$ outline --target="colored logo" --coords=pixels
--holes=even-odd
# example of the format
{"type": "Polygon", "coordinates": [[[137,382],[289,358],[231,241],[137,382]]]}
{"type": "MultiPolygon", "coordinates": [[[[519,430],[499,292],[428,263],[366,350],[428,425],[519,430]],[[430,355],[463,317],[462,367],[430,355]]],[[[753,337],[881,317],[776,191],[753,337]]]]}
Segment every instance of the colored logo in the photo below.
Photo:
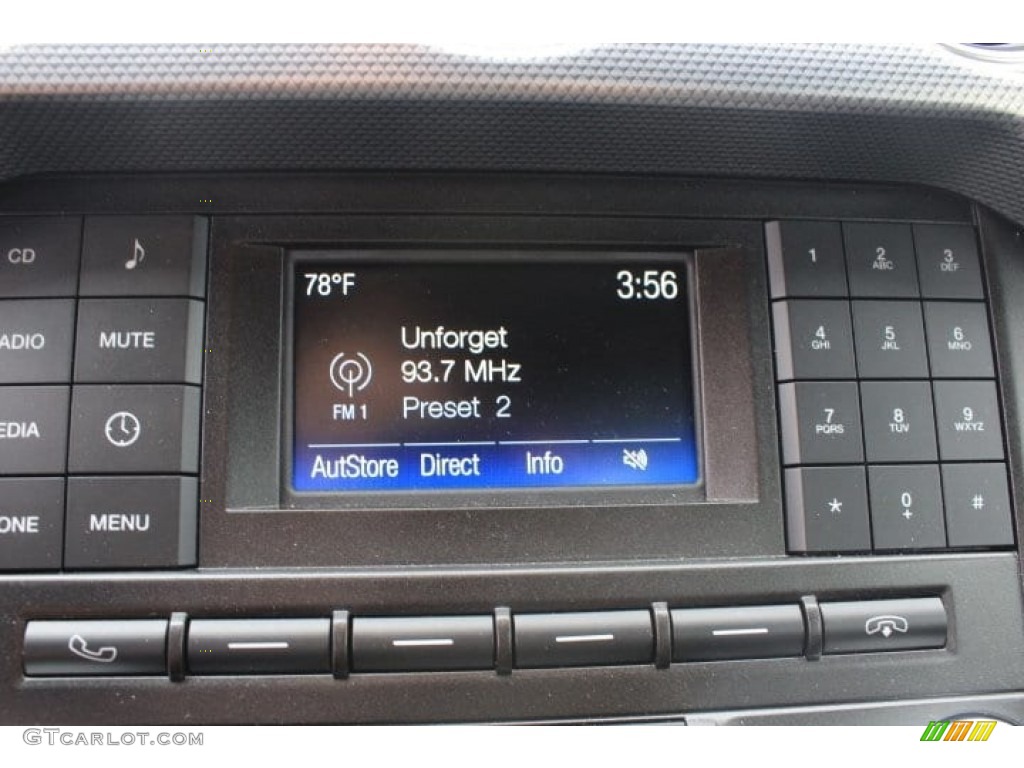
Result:
{"type": "Polygon", "coordinates": [[[923,741],[987,741],[996,725],[996,721],[990,720],[959,720],[955,721],[930,721],[919,740],[923,741]]]}

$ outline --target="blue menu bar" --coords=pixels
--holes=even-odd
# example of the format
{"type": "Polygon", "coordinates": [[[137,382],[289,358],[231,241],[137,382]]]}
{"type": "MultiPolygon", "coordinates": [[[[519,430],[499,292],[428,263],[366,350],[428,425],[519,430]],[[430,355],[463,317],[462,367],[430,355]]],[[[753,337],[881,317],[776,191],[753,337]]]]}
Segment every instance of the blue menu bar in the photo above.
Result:
{"type": "Polygon", "coordinates": [[[297,447],[294,459],[293,487],[299,492],[328,492],[394,490],[463,490],[504,488],[695,484],[701,477],[694,443],[676,438],[651,438],[632,440],[594,440],[516,441],[468,443],[316,444],[297,447]]]}

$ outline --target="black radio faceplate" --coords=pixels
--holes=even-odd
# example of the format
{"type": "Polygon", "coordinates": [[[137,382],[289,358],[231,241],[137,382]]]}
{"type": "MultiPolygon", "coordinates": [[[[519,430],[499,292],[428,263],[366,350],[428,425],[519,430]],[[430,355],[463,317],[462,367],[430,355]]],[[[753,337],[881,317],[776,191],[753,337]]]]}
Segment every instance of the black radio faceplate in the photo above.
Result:
{"type": "MultiPolygon", "coordinates": [[[[180,473],[199,489],[122,496],[136,506],[157,500],[181,510],[189,493],[199,497],[196,567],[61,574],[21,570],[0,576],[0,644],[19,651],[0,656],[0,718],[5,722],[175,722],[188,715],[212,723],[242,718],[222,703],[245,690],[246,721],[350,722],[608,717],[1005,693],[1024,689],[1024,641],[1018,559],[1011,538],[976,546],[956,544],[949,524],[950,474],[963,466],[997,466],[1006,478],[1007,517],[1020,492],[1021,351],[1007,342],[1024,321],[1014,297],[1024,292],[1024,260],[1012,226],[958,198],[928,191],[889,188],[617,178],[362,177],[165,178],[151,189],[135,178],[29,181],[0,191],[0,210],[15,217],[198,217],[210,226],[209,273],[202,365],[182,355],[179,382],[120,381],[125,388],[169,387],[202,393],[201,407],[182,401],[181,413],[202,411],[198,474],[180,473]],[[292,487],[294,357],[290,278],[294,252],[314,253],[332,268],[356,254],[389,253],[392,265],[442,252],[469,265],[512,250],[518,264],[576,255],[590,268],[622,270],[620,254],[647,269],[686,253],[696,441],[701,459],[699,484],[299,492],[292,487]],[[813,221],[842,229],[845,223],[970,229],[976,216],[987,297],[798,295],[792,287],[773,301],[786,304],[790,328],[801,302],[831,302],[849,310],[854,369],[841,379],[794,376],[781,386],[827,383],[855,388],[866,434],[873,386],[895,382],[930,388],[935,404],[944,383],[992,386],[1002,429],[1000,457],[947,459],[937,432],[935,457],[895,459],[866,443],[850,463],[797,441],[798,470],[854,467],[870,481],[877,465],[939,474],[947,549],[874,546],[877,529],[869,522],[869,545],[837,557],[830,547],[809,557],[788,541],[775,339],[766,221],[813,221]],[[857,340],[876,315],[857,312],[870,301],[916,308],[921,314],[927,372],[887,378],[862,371],[857,340]],[[936,367],[929,332],[948,304],[985,308],[992,338],[992,371],[949,377],[936,367]],[[110,704],[113,694],[133,696],[131,712],[110,704]],[[110,663],[110,677],[71,678],[110,663]],[[218,199],[215,211],[192,202],[218,199]]],[[[61,471],[3,478],[54,486],[35,497],[61,505],[61,471]]],[[[148,298],[180,303],[186,329],[196,297],[185,279],[179,295],[148,298]]],[[[77,322],[104,315],[86,299],[64,294],[41,299],[78,302],[77,322]]],[[[107,476],[70,473],[98,502],[107,476]]],[[[88,493],[74,504],[73,520],[89,520],[88,493]]],[[[78,449],[86,464],[100,457],[78,449]]]]}

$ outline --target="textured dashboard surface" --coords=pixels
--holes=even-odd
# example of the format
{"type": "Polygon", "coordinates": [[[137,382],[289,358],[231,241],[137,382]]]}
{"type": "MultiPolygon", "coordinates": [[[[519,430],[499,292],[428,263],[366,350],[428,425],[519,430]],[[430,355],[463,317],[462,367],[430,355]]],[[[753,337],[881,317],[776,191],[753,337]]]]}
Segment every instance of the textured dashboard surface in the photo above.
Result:
{"type": "Polygon", "coordinates": [[[23,46],[0,51],[0,179],[49,172],[429,169],[606,172],[908,182],[943,187],[973,197],[1024,222],[1024,71],[1013,66],[973,61],[939,45],[790,45],[615,45],[542,55],[490,58],[410,45],[294,45],[23,46]]]}

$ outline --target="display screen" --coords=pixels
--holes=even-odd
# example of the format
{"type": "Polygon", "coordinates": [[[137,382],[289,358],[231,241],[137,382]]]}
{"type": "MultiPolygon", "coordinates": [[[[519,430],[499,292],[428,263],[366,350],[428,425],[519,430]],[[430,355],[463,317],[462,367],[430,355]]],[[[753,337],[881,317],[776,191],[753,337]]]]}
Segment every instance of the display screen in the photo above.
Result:
{"type": "Polygon", "coordinates": [[[300,492],[493,489],[696,484],[700,478],[695,422],[694,380],[687,261],[677,258],[560,260],[555,257],[511,262],[482,257],[463,261],[409,258],[400,261],[341,259],[295,253],[293,289],[293,489],[300,492]]]}

